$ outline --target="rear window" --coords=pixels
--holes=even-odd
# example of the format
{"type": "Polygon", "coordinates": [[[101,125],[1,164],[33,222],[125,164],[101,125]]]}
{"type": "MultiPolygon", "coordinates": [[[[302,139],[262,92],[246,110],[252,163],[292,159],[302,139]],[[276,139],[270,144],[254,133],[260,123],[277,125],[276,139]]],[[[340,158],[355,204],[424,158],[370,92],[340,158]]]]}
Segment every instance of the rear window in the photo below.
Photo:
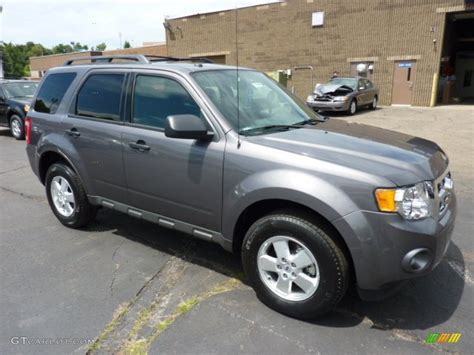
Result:
{"type": "Polygon", "coordinates": [[[82,116],[107,120],[120,121],[120,105],[125,74],[92,74],[86,81],[80,90],[77,97],[76,114],[82,116]]]}
{"type": "Polygon", "coordinates": [[[36,99],[34,106],[34,110],[38,112],[53,114],[56,112],[63,98],[65,93],[76,76],[76,73],[60,73],[56,74],[52,74],[47,77],[41,87],[36,99]]]}

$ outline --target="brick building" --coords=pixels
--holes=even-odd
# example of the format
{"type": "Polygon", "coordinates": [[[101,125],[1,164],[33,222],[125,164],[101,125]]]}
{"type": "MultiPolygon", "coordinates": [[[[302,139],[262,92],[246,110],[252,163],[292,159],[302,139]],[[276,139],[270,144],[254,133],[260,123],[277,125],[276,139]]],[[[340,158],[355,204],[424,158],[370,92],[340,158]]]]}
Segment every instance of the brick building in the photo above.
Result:
{"type": "Polygon", "coordinates": [[[268,72],[283,70],[291,74],[287,86],[303,98],[312,92],[313,84],[327,81],[335,69],[344,75],[362,74],[371,77],[380,89],[380,104],[405,104],[428,106],[437,99],[446,103],[453,99],[469,101],[474,94],[474,5],[472,0],[313,0],[287,0],[263,5],[170,19],[165,21],[168,55],[173,56],[209,57],[217,62],[236,65],[236,27],[238,34],[239,64],[268,72]]]}
{"type": "Polygon", "coordinates": [[[132,48],[101,51],[86,51],[52,55],[35,57],[30,57],[30,64],[31,78],[36,79],[41,78],[44,72],[52,67],[61,66],[69,59],[94,56],[97,56],[137,54],[163,56],[167,56],[167,48],[165,43],[154,43],[141,47],[136,47],[132,48]]]}

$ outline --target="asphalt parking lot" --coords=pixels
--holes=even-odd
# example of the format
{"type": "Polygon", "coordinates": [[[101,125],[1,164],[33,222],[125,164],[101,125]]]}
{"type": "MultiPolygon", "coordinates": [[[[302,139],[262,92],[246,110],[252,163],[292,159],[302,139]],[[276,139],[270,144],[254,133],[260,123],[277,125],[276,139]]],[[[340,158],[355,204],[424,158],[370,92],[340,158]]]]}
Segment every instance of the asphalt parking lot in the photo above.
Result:
{"type": "Polygon", "coordinates": [[[56,220],[48,206],[42,186],[31,171],[26,156],[23,142],[15,141],[5,129],[0,132],[0,353],[50,354],[65,353],[140,352],[148,348],[151,353],[197,354],[238,353],[371,353],[472,353],[474,321],[474,219],[473,198],[474,166],[473,153],[474,115],[472,107],[411,108],[394,107],[362,112],[350,118],[337,115],[333,118],[365,123],[421,136],[438,142],[449,155],[459,201],[459,213],[452,241],[445,259],[433,273],[426,277],[409,282],[393,297],[377,303],[363,302],[355,296],[347,297],[333,313],[311,322],[290,319],[271,310],[258,301],[252,289],[246,285],[238,257],[227,253],[219,247],[109,210],[101,210],[94,225],[84,230],[68,230],[56,220]],[[425,344],[428,333],[463,333],[459,344],[425,344]]]}

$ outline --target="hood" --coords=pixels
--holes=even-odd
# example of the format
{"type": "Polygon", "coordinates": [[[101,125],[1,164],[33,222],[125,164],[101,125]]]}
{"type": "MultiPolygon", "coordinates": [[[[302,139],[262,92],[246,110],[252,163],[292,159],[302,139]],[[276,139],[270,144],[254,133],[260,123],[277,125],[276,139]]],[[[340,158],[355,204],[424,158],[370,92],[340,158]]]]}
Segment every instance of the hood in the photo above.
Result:
{"type": "Polygon", "coordinates": [[[10,105],[13,104],[19,105],[23,106],[27,104],[30,105],[32,102],[32,98],[24,97],[14,97],[16,98],[12,98],[8,99],[10,105]]]}
{"type": "Polygon", "coordinates": [[[250,138],[255,143],[298,154],[303,154],[321,160],[379,176],[387,178],[398,186],[408,185],[425,180],[433,180],[441,175],[445,170],[448,164],[447,157],[437,144],[421,138],[362,124],[346,122],[338,119],[332,119],[314,126],[252,137],[250,138]]]}
{"type": "Polygon", "coordinates": [[[328,94],[338,92],[341,94],[346,94],[354,91],[353,90],[353,89],[348,86],[339,84],[324,84],[319,86],[315,89],[315,93],[326,94],[328,94]]]}

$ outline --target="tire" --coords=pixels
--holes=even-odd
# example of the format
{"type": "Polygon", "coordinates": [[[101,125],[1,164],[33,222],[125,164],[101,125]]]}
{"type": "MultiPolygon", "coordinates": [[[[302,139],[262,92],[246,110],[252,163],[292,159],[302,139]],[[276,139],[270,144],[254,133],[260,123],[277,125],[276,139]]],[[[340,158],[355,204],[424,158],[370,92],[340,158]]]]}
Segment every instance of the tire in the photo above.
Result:
{"type": "Polygon", "coordinates": [[[264,304],[277,311],[288,316],[301,319],[311,319],[331,311],[345,295],[349,282],[349,265],[344,254],[327,232],[308,219],[300,218],[296,212],[288,211],[269,215],[258,220],[250,227],[244,239],[242,250],[242,261],[245,272],[258,297],[264,304]],[[285,239],[277,239],[286,237],[290,253],[285,261],[281,259],[285,239]],[[288,279],[291,273],[292,280],[288,289],[285,271],[288,279]],[[296,258],[303,251],[306,258],[296,258]],[[312,262],[311,266],[301,267],[312,262]],[[306,280],[311,280],[311,282],[302,282],[306,280]],[[264,269],[273,270],[268,272],[264,269]]]}
{"type": "Polygon", "coordinates": [[[25,132],[23,120],[17,115],[12,115],[10,119],[10,131],[13,137],[17,140],[24,140],[25,138],[25,132]]]}
{"type": "Polygon", "coordinates": [[[369,106],[370,109],[375,110],[377,108],[378,102],[378,98],[379,97],[375,96],[374,97],[371,104],[369,106]]]}
{"type": "Polygon", "coordinates": [[[349,107],[347,111],[347,114],[351,116],[355,114],[356,113],[358,108],[357,107],[357,101],[354,99],[352,99],[349,105],[349,107]]]}
{"type": "Polygon", "coordinates": [[[79,228],[88,224],[96,216],[97,208],[89,203],[83,185],[78,176],[69,166],[58,163],[50,166],[47,172],[45,181],[46,193],[50,207],[58,220],[64,225],[71,228],[79,228]],[[61,190],[60,196],[55,193],[55,191],[61,190]],[[66,207],[61,208],[61,204],[66,207]]]}

